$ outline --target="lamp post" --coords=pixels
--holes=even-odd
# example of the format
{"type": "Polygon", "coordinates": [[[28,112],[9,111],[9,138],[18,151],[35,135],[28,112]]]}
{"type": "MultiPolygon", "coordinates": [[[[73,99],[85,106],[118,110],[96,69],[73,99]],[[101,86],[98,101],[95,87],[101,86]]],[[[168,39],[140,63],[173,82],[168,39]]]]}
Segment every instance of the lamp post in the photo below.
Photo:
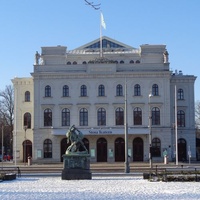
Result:
{"type": "Polygon", "coordinates": [[[176,84],[175,87],[175,135],[176,149],[176,165],[178,165],[178,136],[177,121],[177,95],[176,84]]]}
{"type": "Polygon", "coordinates": [[[152,168],[152,119],[151,104],[151,99],[152,95],[150,92],[149,97],[149,163],[151,170],[152,168]]]}
{"type": "Polygon", "coordinates": [[[24,126],[25,135],[24,136],[24,165],[26,165],[26,134],[27,126],[24,126]]]}
{"type": "Polygon", "coordinates": [[[3,171],[3,167],[4,155],[4,145],[3,141],[4,137],[4,122],[2,122],[2,169],[3,171]]]}
{"type": "Polygon", "coordinates": [[[128,130],[127,115],[127,84],[125,79],[125,173],[129,173],[130,171],[129,162],[128,158],[129,160],[128,153],[128,130]]]}

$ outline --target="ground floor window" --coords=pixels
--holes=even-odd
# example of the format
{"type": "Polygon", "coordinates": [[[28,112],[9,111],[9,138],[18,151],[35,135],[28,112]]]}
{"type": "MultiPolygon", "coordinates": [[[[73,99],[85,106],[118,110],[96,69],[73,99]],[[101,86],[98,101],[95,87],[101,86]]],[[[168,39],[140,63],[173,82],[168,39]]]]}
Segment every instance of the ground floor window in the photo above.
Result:
{"type": "Polygon", "coordinates": [[[50,139],[46,139],[44,142],[44,158],[52,158],[52,141],[50,139]]]}
{"type": "Polygon", "coordinates": [[[152,140],[152,144],[151,153],[152,157],[160,157],[161,155],[161,142],[159,138],[155,138],[152,140]]]}

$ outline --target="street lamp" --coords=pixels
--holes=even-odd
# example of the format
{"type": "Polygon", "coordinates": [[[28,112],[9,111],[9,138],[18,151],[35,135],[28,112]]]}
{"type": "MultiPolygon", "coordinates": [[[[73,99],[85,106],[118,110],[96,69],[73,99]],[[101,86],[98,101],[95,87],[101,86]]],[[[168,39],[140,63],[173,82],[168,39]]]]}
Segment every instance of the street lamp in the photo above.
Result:
{"type": "Polygon", "coordinates": [[[149,163],[151,170],[152,168],[152,119],[151,104],[151,97],[153,96],[150,92],[149,97],[149,163]]]}
{"type": "Polygon", "coordinates": [[[4,136],[4,122],[2,122],[2,169],[3,171],[3,167],[4,155],[4,146],[3,142],[4,136]]]}
{"type": "Polygon", "coordinates": [[[27,126],[24,126],[25,135],[24,136],[24,163],[26,166],[26,134],[27,126]]]}
{"type": "Polygon", "coordinates": [[[128,129],[127,114],[127,84],[125,79],[125,173],[129,173],[130,171],[129,161],[128,158],[129,160],[128,151],[128,129]]]}

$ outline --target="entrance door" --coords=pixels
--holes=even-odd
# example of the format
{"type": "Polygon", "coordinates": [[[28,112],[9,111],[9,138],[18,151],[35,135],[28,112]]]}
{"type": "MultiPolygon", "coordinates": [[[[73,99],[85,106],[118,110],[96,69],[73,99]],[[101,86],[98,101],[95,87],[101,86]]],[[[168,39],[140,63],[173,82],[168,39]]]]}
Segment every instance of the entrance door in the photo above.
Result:
{"type": "Polygon", "coordinates": [[[97,141],[97,162],[107,162],[107,142],[105,138],[99,138],[97,141]]]}
{"type": "Polygon", "coordinates": [[[123,138],[117,138],[115,141],[115,161],[118,162],[124,162],[125,160],[125,142],[123,138]]]}
{"type": "Polygon", "coordinates": [[[32,157],[32,142],[29,140],[25,140],[27,141],[24,141],[22,145],[23,145],[23,162],[28,162],[28,156],[32,157]]]}
{"type": "Polygon", "coordinates": [[[182,138],[178,140],[178,160],[183,162],[187,160],[186,144],[186,140],[182,138]]]}
{"type": "Polygon", "coordinates": [[[133,161],[143,161],[143,140],[140,138],[138,137],[134,139],[133,142],[133,161]]]}

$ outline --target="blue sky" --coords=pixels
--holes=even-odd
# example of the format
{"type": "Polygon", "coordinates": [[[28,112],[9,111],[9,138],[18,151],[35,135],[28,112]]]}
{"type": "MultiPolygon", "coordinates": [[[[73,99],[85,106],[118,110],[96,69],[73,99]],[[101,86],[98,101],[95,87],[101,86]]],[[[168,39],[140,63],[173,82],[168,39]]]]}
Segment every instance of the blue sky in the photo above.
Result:
{"type": "MultiPolygon", "coordinates": [[[[53,46],[60,45],[67,46],[69,51],[98,38],[99,36],[100,11],[93,9],[85,4],[84,0],[9,0],[1,0],[0,3],[0,66],[1,70],[0,77],[0,90],[4,89],[6,85],[12,84],[11,79],[15,77],[30,77],[30,73],[33,71],[34,55],[37,50],[40,53],[42,46],[53,46]]],[[[200,25],[199,21],[200,17],[200,0],[167,0],[169,1],[158,0],[91,0],[95,3],[101,3],[101,9],[103,13],[106,24],[106,30],[103,30],[103,35],[107,36],[138,49],[141,44],[166,44],[169,55],[170,66],[171,70],[182,70],[183,74],[198,76],[195,85],[195,100],[200,100],[200,81],[198,78],[200,74],[199,65],[200,29],[200,25]]]]}

